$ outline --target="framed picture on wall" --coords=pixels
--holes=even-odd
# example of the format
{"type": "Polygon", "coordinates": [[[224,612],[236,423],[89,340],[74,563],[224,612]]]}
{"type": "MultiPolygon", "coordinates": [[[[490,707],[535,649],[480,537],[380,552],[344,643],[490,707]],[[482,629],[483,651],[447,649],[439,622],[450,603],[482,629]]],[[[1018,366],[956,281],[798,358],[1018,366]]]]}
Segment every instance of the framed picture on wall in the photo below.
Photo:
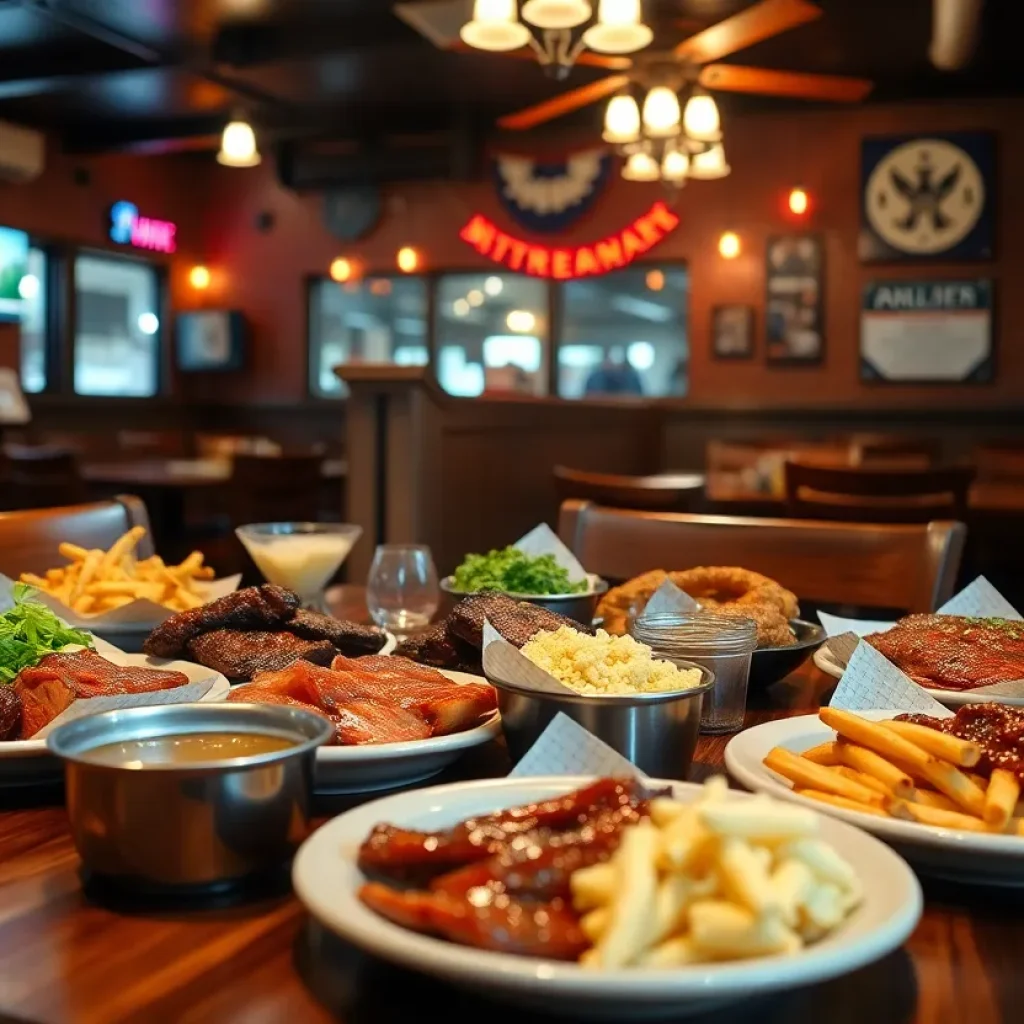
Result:
{"type": "Polygon", "coordinates": [[[769,364],[816,364],[822,361],[825,347],[824,326],[824,247],[822,237],[814,235],[783,235],[769,238],[767,246],[766,354],[769,364]]]}
{"type": "Polygon", "coordinates": [[[711,324],[712,356],[717,359],[749,359],[753,357],[754,341],[754,310],[752,306],[735,304],[713,306],[711,324]]]}
{"type": "Polygon", "coordinates": [[[244,318],[240,311],[232,310],[203,310],[179,313],[176,320],[177,361],[179,369],[184,372],[229,371],[241,369],[244,362],[244,318]]]}

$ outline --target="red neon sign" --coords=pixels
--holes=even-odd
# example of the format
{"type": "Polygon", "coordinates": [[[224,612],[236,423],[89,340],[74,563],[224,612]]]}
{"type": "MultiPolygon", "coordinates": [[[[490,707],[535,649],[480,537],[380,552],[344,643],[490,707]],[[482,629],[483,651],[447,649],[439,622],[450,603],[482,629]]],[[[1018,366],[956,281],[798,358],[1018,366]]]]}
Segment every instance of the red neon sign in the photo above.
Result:
{"type": "Polygon", "coordinates": [[[460,238],[482,255],[515,271],[544,278],[571,279],[603,274],[626,266],[662,241],[679,223],[679,217],[660,201],[616,234],[586,245],[563,247],[550,247],[531,243],[503,232],[483,214],[475,214],[460,231],[460,238]]]}

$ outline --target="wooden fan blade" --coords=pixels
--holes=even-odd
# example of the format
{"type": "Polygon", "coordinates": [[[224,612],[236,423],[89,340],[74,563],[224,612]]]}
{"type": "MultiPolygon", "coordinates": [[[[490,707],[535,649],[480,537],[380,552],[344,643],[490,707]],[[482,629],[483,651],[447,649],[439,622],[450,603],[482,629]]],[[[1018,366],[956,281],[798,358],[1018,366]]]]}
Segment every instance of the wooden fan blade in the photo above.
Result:
{"type": "MultiPolygon", "coordinates": [[[[603,68],[609,70],[628,70],[632,65],[632,60],[628,57],[605,55],[585,50],[575,58],[575,64],[603,68]]],[[[537,55],[532,48],[525,47],[517,50],[487,53],[486,56],[498,56],[537,63],[537,55]]],[[[468,53],[480,55],[483,51],[469,46],[460,40],[456,40],[448,48],[451,52],[468,53]]]]}
{"type": "Polygon", "coordinates": [[[864,99],[872,90],[873,82],[869,80],[846,77],[771,70],[727,64],[713,64],[702,69],[698,80],[706,89],[841,102],[857,102],[864,99]]]}
{"type": "Polygon", "coordinates": [[[746,10],[686,39],[676,47],[674,52],[677,57],[699,64],[711,62],[822,16],[822,11],[817,5],[804,0],[762,0],[746,10]]]}
{"type": "Polygon", "coordinates": [[[614,75],[585,86],[580,87],[518,112],[500,118],[497,123],[500,128],[512,130],[526,130],[566,114],[611,95],[628,84],[629,78],[625,75],[614,75]]]}

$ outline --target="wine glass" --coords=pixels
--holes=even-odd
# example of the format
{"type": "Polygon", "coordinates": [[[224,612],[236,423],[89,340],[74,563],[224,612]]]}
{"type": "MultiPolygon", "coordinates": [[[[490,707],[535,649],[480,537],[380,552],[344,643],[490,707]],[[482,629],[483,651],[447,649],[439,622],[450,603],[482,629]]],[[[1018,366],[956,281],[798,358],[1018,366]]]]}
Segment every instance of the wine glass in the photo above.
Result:
{"type": "Polygon", "coordinates": [[[417,545],[385,545],[377,547],[368,577],[367,592],[367,605],[374,622],[379,626],[401,637],[428,625],[439,604],[439,589],[437,573],[428,547],[417,545]]]}

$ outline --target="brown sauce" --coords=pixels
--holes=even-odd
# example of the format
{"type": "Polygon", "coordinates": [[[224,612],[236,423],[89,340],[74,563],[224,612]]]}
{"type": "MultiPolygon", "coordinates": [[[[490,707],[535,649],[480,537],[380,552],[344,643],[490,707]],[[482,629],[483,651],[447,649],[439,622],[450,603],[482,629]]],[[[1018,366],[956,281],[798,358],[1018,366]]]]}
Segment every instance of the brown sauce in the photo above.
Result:
{"type": "Polygon", "coordinates": [[[116,767],[139,769],[152,766],[186,765],[262,755],[281,751],[296,745],[296,741],[286,737],[254,733],[209,732],[163,736],[105,744],[83,752],[83,758],[93,763],[116,767]]]}

